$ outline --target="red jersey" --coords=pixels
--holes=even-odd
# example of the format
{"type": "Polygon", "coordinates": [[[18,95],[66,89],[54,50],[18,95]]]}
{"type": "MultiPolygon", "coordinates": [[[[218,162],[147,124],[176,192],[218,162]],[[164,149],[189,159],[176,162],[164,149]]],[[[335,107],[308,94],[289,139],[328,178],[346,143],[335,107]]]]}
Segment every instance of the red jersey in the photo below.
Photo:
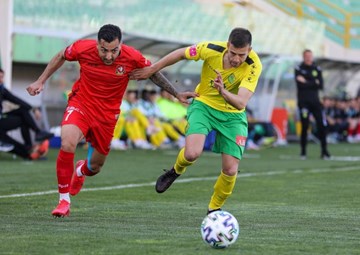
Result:
{"type": "Polygon", "coordinates": [[[68,100],[75,100],[81,104],[94,114],[102,116],[112,114],[118,115],[124,93],[127,87],[129,79],[128,74],[135,69],[151,65],[151,62],[144,57],[140,52],[129,46],[122,44],[120,54],[111,65],[105,65],[99,56],[96,40],[78,40],[66,48],[64,55],[66,60],[71,61],[78,61],[80,65],[80,78],[75,82],[68,100]]]}

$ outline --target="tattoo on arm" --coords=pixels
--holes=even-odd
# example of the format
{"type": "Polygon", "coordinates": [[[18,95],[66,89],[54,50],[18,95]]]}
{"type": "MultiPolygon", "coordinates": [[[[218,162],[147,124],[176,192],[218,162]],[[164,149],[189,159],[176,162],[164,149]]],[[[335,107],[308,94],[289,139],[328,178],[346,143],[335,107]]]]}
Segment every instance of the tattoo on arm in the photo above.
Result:
{"type": "Polygon", "coordinates": [[[149,78],[152,82],[161,88],[165,90],[171,94],[172,95],[176,97],[178,93],[167,78],[161,73],[160,72],[156,72],[149,78]]]}

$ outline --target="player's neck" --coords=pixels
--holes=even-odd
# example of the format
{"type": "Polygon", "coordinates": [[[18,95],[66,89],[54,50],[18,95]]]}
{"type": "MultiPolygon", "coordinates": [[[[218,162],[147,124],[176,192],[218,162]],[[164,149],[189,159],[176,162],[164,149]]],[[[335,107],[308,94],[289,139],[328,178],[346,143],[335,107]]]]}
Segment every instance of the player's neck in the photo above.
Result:
{"type": "Polygon", "coordinates": [[[232,68],[232,67],[229,61],[228,57],[228,53],[226,52],[223,56],[223,69],[226,70],[232,68]]]}

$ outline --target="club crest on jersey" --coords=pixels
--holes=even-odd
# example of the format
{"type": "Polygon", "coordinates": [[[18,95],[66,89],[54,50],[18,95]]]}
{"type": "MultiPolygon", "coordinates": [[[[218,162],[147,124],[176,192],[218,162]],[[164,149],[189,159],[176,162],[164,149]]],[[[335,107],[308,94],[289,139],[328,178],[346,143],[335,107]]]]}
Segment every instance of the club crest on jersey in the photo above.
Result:
{"type": "Polygon", "coordinates": [[[117,66],[116,68],[116,72],[115,70],[116,75],[121,75],[125,74],[125,68],[122,66],[117,66]]]}
{"type": "Polygon", "coordinates": [[[235,75],[232,73],[228,78],[228,82],[231,84],[235,82],[235,75]]]}

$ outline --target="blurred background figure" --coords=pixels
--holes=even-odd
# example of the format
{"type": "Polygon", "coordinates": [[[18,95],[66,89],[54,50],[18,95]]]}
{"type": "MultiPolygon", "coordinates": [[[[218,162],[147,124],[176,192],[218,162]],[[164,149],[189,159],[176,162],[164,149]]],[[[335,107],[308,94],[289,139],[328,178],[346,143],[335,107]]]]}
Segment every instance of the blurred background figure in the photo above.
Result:
{"type": "MultiPolygon", "coordinates": [[[[249,103],[257,120],[263,122],[273,122],[279,134],[276,143],[277,147],[293,142],[299,142],[301,125],[296,106],[296,86],[294,86],[294,68],[302,59],[301,53],[305,47],[316,53],[316,63],[321,67],[325,85],[324,94],[340,99],[345,91],[353,99],[359,94],[360,56],[360,27],[353,23],[359,12],[357,1],[338,0],[335,5],[328,1],[229,1],[221,1],[188,0],[178,1],[154,0],[150,2],[145,0],[132,1],[127,0],[110,3],[103,0],[95,1],[72,1],[72,12],[67,11],[59,2],[42,2],[38,0],[20,1],[0,1],[11,4],[12,8],[1,8],[0,23],[13,26],[3,26],[0,66],[6,71],[6,88],[24,99],[24,85],[31,82],[31,74],[40,73],[52,56],[54,47],[65,47],[78,38],[96,39],[96,30],[106,20],[121,25],[126,19],[124,42],[141,51],[153,62],[174,49],[186,46],[189,42],[204,41],[216,34],[225,39],[229,31],[236,26],[251,27],[257,38],[254,45],[265,65],[265,71],[259,81],[260,90],[249,103]],[[113,14],[114,8],[125,8],[126,12],[117,15],[113,14]],[[288,119],[279,118],[279,110],[286,110],[288,119]],[[165,3],[167,15],[159,16],[159,11],[165,3]],[[179,16],[183,24],[191,24],[185,29],[179,25],[179,16]],[[95,16],[93,12],[100,3],[102,7],[95,16]],[[139,22],[145,14],[149,22],[139,22]],[[263,32],[272,30],[271,36],[263,32]],[[92,23],[87,19],[89,14],[92,18],[92,23]],[[31,45],[32,51],[25,50],[31,45]],[[323,15],[313,15],[314,11],[323,15]],[[14,18],[9,17],[11,10],[14,18]],[[34,8],[40,12],[33,12],[34,8]],[[249,16],[258,18],[253,20],[249,16]]],[[[78,79],[79,67],[76,63],[67,63],[49,79],[46,91],[41,97],[25,100],[32,105],[40,105],[45,129],[50,130],[58,126],[67,100],[67,95],[74,81],[78,79]]],[[[177,65],[165,70],[166,76],[179,90],[193,90],[200,78],[195,75],[201,68],[200,63],[190,62],[177,65]]],[[[320,139],[315,118],[309,116],[309,141],[318,143],[320,139]]],[[[347,129],[334,140],[329,132],[328,142],[356,142],[355,135],[351,135],[351,130],[347,129]]],[[[184,132],[162,108],[163,113],[177,131],[184,132]]],[[[113,142],[123,148],[127,132],[124,127],[121,140],[113,142]]],[[[51,140],[51,146],[56,147],[60,146],[60,134],[56,133],[56,138],[51,140]]],[[[139,94],[147,82],[140,81],[137,85],[139,94]]],[[[12,137],[21,137],[20,133],[11,132],[12,137]]],[[[148,131],[154,131],[150,125],[148,131]]]]}
{"type": "Polygon", "coordinates": [[[277,141],[277,134],[273,124],[269,122],[260,121],[254,118],[252,110],[248,107],[246,110],[248,122],[248,135],[246,143],[246,149],[249,150],[258,150],[264,148],[268,148],[274,146],[276,141],[277,141]]]}
{"type": "Polygon", "coordinates": [[[303,52],[303,60],[295,69],[295,80],[297,87],[297,93],[298,107],[301,123],[301,137],[300,141],[301,151],[300,155],[302,159],[306,159],[307,153],[306,149],[308,136],[310,114],[314,116],[317,126],[317,130],[321,146],[321,158],[325,159],[329,159],[330,155],[327,149],[326,134],[326,120],[323,116],[323,111],[319,96],[319,90],[323,90],[324,85],[321,68],[313,63],[313,54],[311,50],[305,49],[303,52]]]}
{"type": "Polygon", "coordinates": [[[6,152],[15,154],[23,158],[32,160],[37,159],[42,156],[47,152],[49,145],[48,139],[52,138],[54,134],[41,129],[36,123],[34,118],[41,120],[41,113],[38,108],[34,108],[29,104],[15,95],[4,87],[4,71],[0,68],[0,141],[7,146],[6,152]],[[21,143],[9,135],[8,131],[20,129],[23,143],[21,143]],[[15,109],[7,111],[3,109],[3,101],[7,101],[15,105],[15,109]],[[36,145],[33,144],[33,140],[31,136],[31,129],[35,134],[35,139],[36,145]],[[33,115],[29,112],[33,110],[33,115]]]}
{"type": "Polygon", "coordinates": [[[4,152],[8,152],[10,151],[15,147],[11,144],[10,144],[0,141],[0,151],[4,152]]]}
{"type": "Polygon", "coordinates": [[[347,132],[347,142],[352,143],[359,143],[360,141],[360,107],[359,102],[360,102],[357,98],[353,98],[349,100],[349,105],[347,110],[348,122],[349,124],[347,132]]]}
{"type": "Polygon", "coordinates": [[[184,135],[187,124],[186,116],[187,112],[187,106],[186,106],[182,104],[174,98],[171,94],[166,91],[162,89],[161,88],[160,94],[156,101],[156,103],[158,106],[160,110],[163,115],[164,119],[174,126],[177,131],[182,135],[184,135]]]}
{"type": "Polygon", "coordinates": [[[137,89],[131,88],[127,90],[124,98],[121,105],[121,113],[117,123],[115,127],[114,133],[114,137],[111,143],[111,149],[124,150],[128,148],[128,147],[132,147],[138,149],[154,149],[154,147],[148,142],[146,137],[145,126],[149,125],[147,120],[145,116],[139,111],[138,106],[138,93],[137,89]]]}
{"type": "Polygon", "coordinates": [[[156,90],[152,88],[148,87],[143,90],[141,99],[139,101],[139,109],[141,113],[145,115],[149,122],[149,125],[147,129],[147,134],[150,135],[150,141],[155,147],[160,148],[170,148],[173,146],[173,142],[177,148],[182,148],[185,143],[185,139],[183,135],[178,132],[165,116],[157,103],[158,94],[156,90]]]}

